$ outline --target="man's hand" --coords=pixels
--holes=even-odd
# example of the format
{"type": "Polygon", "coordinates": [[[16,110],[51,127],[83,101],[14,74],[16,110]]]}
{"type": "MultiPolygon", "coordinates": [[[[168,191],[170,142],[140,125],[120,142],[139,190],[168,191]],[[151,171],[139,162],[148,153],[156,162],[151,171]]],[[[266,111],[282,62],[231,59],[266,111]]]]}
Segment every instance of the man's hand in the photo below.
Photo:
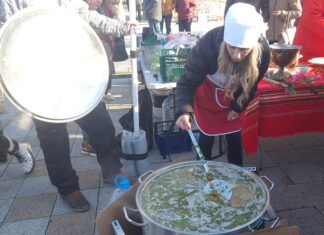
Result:
{"type": "Polygon", "coordinates": [[[127,23],[127,32],[129,35],[132,27],[137,35],[137,30],[138,22],[136,21],[127,21],[126,25],[127,23]]]}
{"type": "Polygon", "coordinates": [[[189,115],[187,114],[183,114],[185,115],[181,115],[177,120],[175,124],[181,129],[183,130],[190,129],[191,129],[191,119],[189,115]]]}
{"type": "Polygon", "coordinates": [[[227,121],[232,121],[238,118],[239,115],[240,114],[232,110],[228,113],[227,117],[227,121]]]}

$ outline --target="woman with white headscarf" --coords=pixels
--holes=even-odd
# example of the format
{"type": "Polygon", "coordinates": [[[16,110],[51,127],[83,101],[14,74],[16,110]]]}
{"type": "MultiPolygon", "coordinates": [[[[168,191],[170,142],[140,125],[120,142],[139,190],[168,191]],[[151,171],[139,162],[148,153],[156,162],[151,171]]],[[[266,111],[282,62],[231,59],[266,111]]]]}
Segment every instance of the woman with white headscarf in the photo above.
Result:
{"type": "Polygon", "coordinates": [[[255,9],[252,5],[244,3],[236,3],[230,7],[226,15],[224,27],[218,27],[210,31],[203,37],[193,49],[189,58],[186,64],[184,74],[177,83],[176,92],[176,111],[178,118],[175,124],[182,129],[191,129],[191,115],[193,115],[200,132],[199,144],[206,158],[211,160],[211,153],[214,137],[220,135],[226,135],[227,144],[228,162],[238,165],[242,165],[242,156],[241,131],[246,112],[246,108],[254,96],[257,89],[258,83],[263,77],[268,68],[270,57],[269,49],[267,41],[262,35],[266,31],[266,26],[261,15],[257,13],[255,9]]]}

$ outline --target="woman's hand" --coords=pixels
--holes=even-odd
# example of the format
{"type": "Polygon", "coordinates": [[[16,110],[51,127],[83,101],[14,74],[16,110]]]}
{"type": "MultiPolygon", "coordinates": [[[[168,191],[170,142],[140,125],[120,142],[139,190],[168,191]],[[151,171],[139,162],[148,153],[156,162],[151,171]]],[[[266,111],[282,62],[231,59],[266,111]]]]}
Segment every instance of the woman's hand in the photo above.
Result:
{"type": "Polygon", "coordinates": [[[240,114],[232,110],[228,113],[227,117],[227,121],[232,121],[238,118],[239,115],[240,114]]]}
{"type": "Polygon", "coordinates": [[[190,129],[191,129],[191,119],[189,115],[187,114],[183,114],[185,115],[181,115],[177,120],[175,124],[181,129],[183,130],[190,129]]]}
{"type": "Polygon", "coordinates": [[[126,25],[127,27],[127,33],[130,34],[131,28],[133,28],[135,32],[135,34],[137,34],[137,30],[138,22],[136,21],[127,21],[126,25]]]}

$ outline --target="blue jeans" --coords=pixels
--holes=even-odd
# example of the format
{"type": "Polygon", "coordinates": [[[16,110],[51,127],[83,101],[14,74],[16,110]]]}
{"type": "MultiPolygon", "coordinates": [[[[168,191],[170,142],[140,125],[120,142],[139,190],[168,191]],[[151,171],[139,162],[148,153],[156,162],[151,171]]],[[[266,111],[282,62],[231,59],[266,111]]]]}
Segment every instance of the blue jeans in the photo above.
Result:
{"type": "Polygon", "coordinates": [[[162,21],[160,23],[161,32],[163,33],[163,23],[165,20],[166,28],[166,33],[169,34],[170,34],[171,30],[171,24],[172,18],[172,14],[168,15],[162,16],[162,21]]]}
{"type": "Polygon", "coordinates": [[[152,19],[148,19],[149,27],[152,28],[154,33],[156,34],[160,34],[162,33],[160,27],[160,21],[157,21],[152,19]]]}

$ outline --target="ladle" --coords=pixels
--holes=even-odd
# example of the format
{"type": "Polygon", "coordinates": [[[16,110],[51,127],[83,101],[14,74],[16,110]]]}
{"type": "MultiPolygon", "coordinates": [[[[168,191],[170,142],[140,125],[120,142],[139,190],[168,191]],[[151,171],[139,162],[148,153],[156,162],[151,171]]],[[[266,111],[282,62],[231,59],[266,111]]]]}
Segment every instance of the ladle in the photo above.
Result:
{"type": "Polygon", "coordinates": [[[212,180],[213,176],[209,169],[208,165],[204,156],[191,129],[187,129],[187,131],[194,145],[198,155],[204,168],[206,172],[207,183],[204,188],[203,192],[206,194],[211,195],[216,195],[217,198],[217,194],[220,194],[224,202],[229,201],[232,195],[232,188],[230,184],[226,181],[218,179],[213,179],[212,180]]]}

